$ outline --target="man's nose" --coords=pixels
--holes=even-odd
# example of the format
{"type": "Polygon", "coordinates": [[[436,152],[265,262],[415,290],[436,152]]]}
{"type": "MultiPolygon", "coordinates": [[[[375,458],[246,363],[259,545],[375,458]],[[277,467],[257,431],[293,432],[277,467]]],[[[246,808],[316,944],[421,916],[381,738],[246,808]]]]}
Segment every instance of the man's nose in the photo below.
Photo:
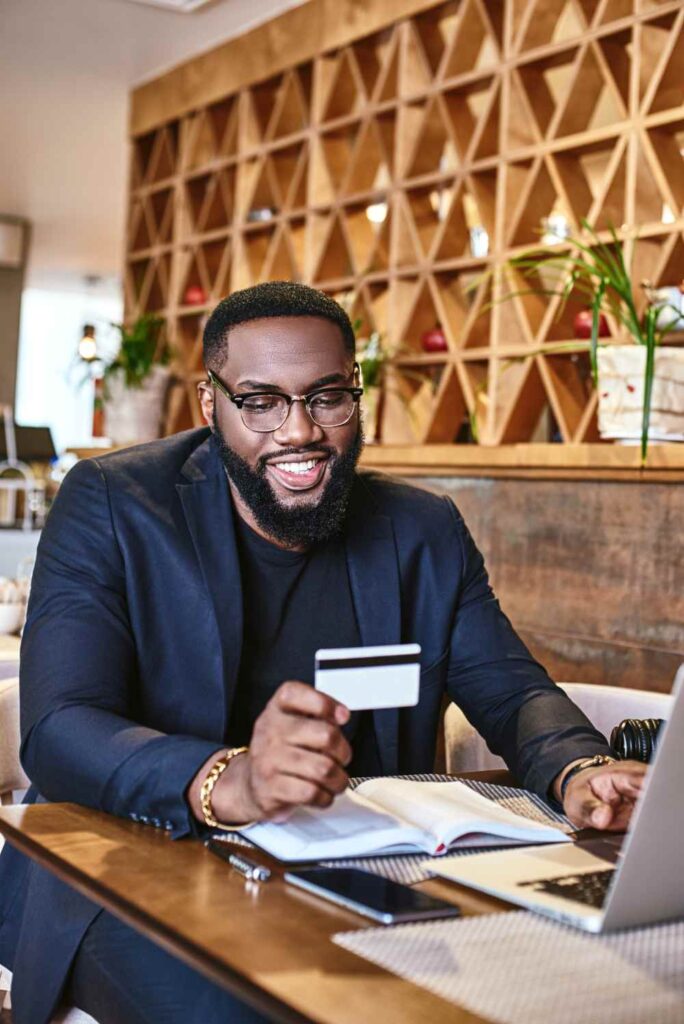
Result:
{"type": "Polygon", "coordinates": [[[323,439],[324,431],[310,417],[303,400],[296,400],[291,403],[288,416],[283,425],[273,435],[275,442],[292,447],[302,447],[323,439]]]}

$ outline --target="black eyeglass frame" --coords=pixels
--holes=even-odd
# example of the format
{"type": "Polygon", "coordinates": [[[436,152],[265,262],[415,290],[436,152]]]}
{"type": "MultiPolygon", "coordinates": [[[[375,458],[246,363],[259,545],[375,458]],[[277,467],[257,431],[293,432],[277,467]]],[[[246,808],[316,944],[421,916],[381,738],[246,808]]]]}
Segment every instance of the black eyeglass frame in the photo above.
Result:
{"type": "Polygon", "coordinates": [[[318,388],[303,395],[291,395],[278,391],[253,391],[236,394],[230,391],[215,373],[208,368],[207,373],[209,382],[234,404],[241,412],[242,421],[246,427],[254,432],[263,433],[271,433],[281,428],[287,420],[293,403],[299,401],[304,402],[308,415],[317,426],[333,428],[345,425],[350,421],[364,392],[361,367],[356,361],[353,367],[353,372],[359,374],[360,386],[347,387],[343,386],[327,387],[318,388]],[[261,430],[250,426],[245,422],[242,413],[243,404],[247,399],[266,396],[284,398],[287,404],[287,410],[281,423],[276,427],[261,430]],[[351,394],[354,404],[347,418],[339,424],[322,425],[318,423],[311,413],[310,404],[316,396],[329,392],[343,392],[351,394]]]}

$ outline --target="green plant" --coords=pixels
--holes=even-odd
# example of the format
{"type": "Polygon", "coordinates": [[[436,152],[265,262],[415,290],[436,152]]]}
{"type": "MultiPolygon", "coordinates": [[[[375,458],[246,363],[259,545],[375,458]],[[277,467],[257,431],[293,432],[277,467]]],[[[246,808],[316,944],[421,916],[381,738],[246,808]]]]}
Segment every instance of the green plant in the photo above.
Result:
{"type": "Polygon", "coordinates": [[[357,336],[357,361],[361,369],[363,384],[367,387],[377,387],[381,385],[384,366],[390,356],[383,344],[382,334],[376,330],[371,332],[368,338],[359,338],[358,333],[362,326],[363,321],[359,319],[353,323],[354,332],[357,336]]]}
{"type": "MultiPolygon", "coordinates": [[[[609,228],[610,241],[603,242],[598,233],[585,219],[581,223],[588,240],[571,235],[565,240],[562,252],[556,248],[530,251],[510,260],[509,266],[526,280],[548,277],[556,287],[535,287],[519,289],[502,296],[502,301],[517,295],[540,294],[560,296],[559,318],[572,294],[584,296],[592,313],[592,327],[589,348],[594,385],[598,383],[597,355],[600,317],[603,312],[610,314],[616,322],[624,327],[636,343],[645,347],[646,355],[641,440],[641,459],[645,461],[647,451],[655,361],[655,349],[675,326],[675,321],[660,327],[657,321],[663,305],[649,304],[642,319],[638,313],[633,284],[625,257],[624,246],[613,226],[609,228]]],[[[578,344],[577,351],[586,347],[578,344]]]]}
{"type": "Polygon", "coordinates": [[[123,372],[127,388],[140,388],[155,365],[169,365],[172,353],[164,335],[164,319],[151,314],[143,314],[128,326],[122,323],[111,324],[120,334],[120,345],[115,358],[104,367],[105,389],[108,379],[115,374],[123,372]]]}

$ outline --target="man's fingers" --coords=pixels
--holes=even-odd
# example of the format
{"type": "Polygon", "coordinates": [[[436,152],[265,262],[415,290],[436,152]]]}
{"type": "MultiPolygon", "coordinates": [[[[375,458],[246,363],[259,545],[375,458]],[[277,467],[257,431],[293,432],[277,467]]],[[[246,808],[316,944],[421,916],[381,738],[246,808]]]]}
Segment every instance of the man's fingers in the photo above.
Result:
{"type": "Polygon", "coordinates": [[[349,720],[350,712],[344,705],[306,684],[295,681],[289,681],[282,684],[272,698],[277,708],[285,713],[307,716],[332,722],[342,725],[349,720]]]}
{"type": "Polygon", "coordinates": [[[277,776],[269,787],[268,797],[270,806],[266,809],[269,816],[278,815],[302,805],[327,807],[332,804],[334,797],[330,792],[312,781],[285,774],[277,776]]]}
{"type": "Polygon", "coordinates": [[[569,811],[569,816],[575,825],[581,828],[588,827],[604,830],[618,830],[622,819],[622,806],[614,806],[595,797],[590,793],[583,798],[578,800],[575,807],[569,811]]]}
{"type": "Polygon", "coordinates": [[[639,796],[645,776],[645,772],[620,771],[608,773],[596,773],[588,779],[589,785],[594,793],[603,800],[613,802],[611,798],[617,797],[620,801],[624,796],[633,800],[639,796]]]}
{"type": "Polygon", "coordinates": [[[641,792],[648,765],[634,761],[626,761],[582,772],[569,782],[564,809],[570,819],[577,827],[591,827],[623,832],[628,826],[634,806],[641,792]]]}
{"type": "Polygon", "coordinates": [[[312,751],[322,752],[330,756],[342,766],[348,765],[352,757],[352,749],[337,725],[324,721],[319,721],[312,719],[301,718],[293,721],[292,725],[287,734],[286,741],[289,745],[312,751]]]}
{"type": "Polygon", "coordinates": [[[613,822],[614,815],[612,807],[608,804],[597,801],[586,801],[583,807],[583,813],[584,819],[594,827],[598,829],[607,829],[613,822]]]}
{"type": "Polygon", "coordinates": [[[280,770],[285,774],[310,781],[325,789],[333,795],[337,795],[346,789],[349,781],[347,774],[337,761],[324,754],[296,747],[288,747],[280,765],[280,770]]]}

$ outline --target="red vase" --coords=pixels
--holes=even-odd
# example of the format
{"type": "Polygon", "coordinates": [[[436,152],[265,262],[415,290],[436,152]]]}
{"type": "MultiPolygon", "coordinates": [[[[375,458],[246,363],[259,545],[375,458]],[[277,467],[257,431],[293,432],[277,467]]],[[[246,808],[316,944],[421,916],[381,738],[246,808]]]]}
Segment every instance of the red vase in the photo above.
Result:
{"type": "Polygon", "coordinates": [[[186,289],[183,297],[185,305],[204,305],[207,301],[207,296],[203,288],[198,285],[189,285],[186,289]]]}
{"type": "MultiPolygon", "coordinates": [[[[591,309],[585,309],[578,312],[575,316],[573,322],[574,333],[576,338],[581,339],[590,339],[592,332],[593,315],[591,309]]],[[[606,337],[610,335],[608,323],[604,314],[600,312],[598,323],[598,337],[606,337]]]]}
{"type": "Polygon", "coordinates": [[[424,332],[421,336],[421,345],[423,350],[427,353],[436,353],[448,351],[448,344],[447,339],[441,326],[437,326],[424,332]]]}

